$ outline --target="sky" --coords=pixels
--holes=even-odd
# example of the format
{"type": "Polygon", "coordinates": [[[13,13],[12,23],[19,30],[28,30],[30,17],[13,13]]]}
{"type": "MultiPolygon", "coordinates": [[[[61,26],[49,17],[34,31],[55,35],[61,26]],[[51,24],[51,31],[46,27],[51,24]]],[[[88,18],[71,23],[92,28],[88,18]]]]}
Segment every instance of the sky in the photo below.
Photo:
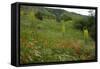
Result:
{"type": "MultiPolygon", "coordinates": [[[[64,9],[64,10],[76,13],[83,15],[89,15],[89,12],[88,11],[92,9],[82,9],[70,8],[62,8],[60,9],[64,9]]],[[[59,9],[61,8],[55,7],[47,7],[50,8],[59,9]]],[[[95,10],[92,11],[95,12],[95,10]]]]}
{"type": "MultiPolygon", "coordinates": [[[[68,11],[73,12],[84,15],[89,15],[89,12],[87,12],[91,10],[92,9],[81,9],[69,8],[63,8],[63,9],[68,11]]],[[[91,11],[95,12],[95,10],[93,10],[91,11]]]]}

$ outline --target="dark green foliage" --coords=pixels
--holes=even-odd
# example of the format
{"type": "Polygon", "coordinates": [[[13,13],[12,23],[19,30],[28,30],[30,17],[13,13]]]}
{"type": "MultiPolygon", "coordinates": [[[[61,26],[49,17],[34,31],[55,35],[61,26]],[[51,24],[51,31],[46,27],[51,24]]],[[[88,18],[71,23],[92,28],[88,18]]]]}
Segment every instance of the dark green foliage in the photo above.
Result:
{"type": "Polygon", "coordinates": [[[86,18],[88,17],[85,18],[83,18],[76,20],[75,21],[75,25],[74,23],[75,28],[82,31],[84,27],[87,27],[88,26],[88,22],[86,18]]]}
{"type": "Polygon", "coordinates": [[[90,16],[89,19],[90,24],[88,25],[89,27],[90,35],[95,42],[96,39],[96,28],[95,24],[96,26],[95,21],[95,16],[90,16]]]}
{"type": "Polygon", "coordinates": [[[61,21],[61,16],[65,11],[66,10],[58,9],[46,9],[53,14],[54,16],[55,14],[56,21],[59,22],[61,21]]]}
{"type": "Polygon", "coordinates": [[[72,20],[72,18],[67,14],[65,13],[61,15],[61,20],[65,21],[72,20]]]}
{"type": "Polygon", "coordinates": [[[43,20],[43,14],[42,13],[38,11],[39,12],[35,13],[36,18],[40,20],[43,20]]]}

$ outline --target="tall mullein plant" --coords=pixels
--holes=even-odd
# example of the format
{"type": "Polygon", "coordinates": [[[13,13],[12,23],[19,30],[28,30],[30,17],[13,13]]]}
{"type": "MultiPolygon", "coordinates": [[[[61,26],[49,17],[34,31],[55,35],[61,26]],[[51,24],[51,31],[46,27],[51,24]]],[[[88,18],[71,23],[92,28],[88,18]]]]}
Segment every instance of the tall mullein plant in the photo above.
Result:
{"type": "Polygon", "coordinates": [[[86,27],[84,30],[83,28],[84,38],[84,44],[87,45],[88,43],[89,36],[88,29],[86,27]]]}
{"type": "Polygon", "coordinates": [[[63,20],[62,25],[62,34],[64,38],[65,35],[65,25],[63,20]]]}
{"type": "Polygon", "coordinates": [[[35,18],[33,10],[32,12],[31,10],[28,14],[28,20],[29,18],[30,22],[34,23],[33,22],[35,18]]]}

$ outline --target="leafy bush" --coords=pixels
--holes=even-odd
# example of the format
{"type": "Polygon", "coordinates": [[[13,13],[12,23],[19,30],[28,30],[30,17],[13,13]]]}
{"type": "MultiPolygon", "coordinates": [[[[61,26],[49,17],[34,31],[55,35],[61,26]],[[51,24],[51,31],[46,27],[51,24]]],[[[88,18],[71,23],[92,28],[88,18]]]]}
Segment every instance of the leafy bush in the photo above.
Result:
{"type": "Polygon", "coordinates": [[[88,21],[87,20],[82,18],[83,19],[75,20],[75,25],[74,23],[75,28],[79,30],[83,30],[83,28],[88,26],[88,21]]]}

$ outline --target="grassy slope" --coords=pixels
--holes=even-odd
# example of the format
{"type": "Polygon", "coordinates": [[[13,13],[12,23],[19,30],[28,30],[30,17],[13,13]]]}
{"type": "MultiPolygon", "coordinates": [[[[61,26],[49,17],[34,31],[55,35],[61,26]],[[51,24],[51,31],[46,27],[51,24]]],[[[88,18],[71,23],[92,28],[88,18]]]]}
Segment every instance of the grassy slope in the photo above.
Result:
{"type": "Polygon", "coordinates": [[[21,28],[20,33],[21,39],[20,37],[21,47],[20,45],[21,49],[20,58],[22,64],[29,63],[45,62],[64,61],[82,60],[89,60],[94,59],[95,53],[94,55],[95,51],[94,47],[94,43],[89,37],[89,41],[87,45],[85,45],[83,37],[83,32],[78,30],[74,29],[73,24],[74,26],[74,21],[70,21],[64,22],[66,29],[64,35],[62,33],[62,26],[61,28],[62,23],[58,23],[54,20],[44,19],[46,20],[40,21],[36,19],[32,20],[34,21],[29,20],[27,16],[25,18],[25,16],[21,18],[21,28]]]}

